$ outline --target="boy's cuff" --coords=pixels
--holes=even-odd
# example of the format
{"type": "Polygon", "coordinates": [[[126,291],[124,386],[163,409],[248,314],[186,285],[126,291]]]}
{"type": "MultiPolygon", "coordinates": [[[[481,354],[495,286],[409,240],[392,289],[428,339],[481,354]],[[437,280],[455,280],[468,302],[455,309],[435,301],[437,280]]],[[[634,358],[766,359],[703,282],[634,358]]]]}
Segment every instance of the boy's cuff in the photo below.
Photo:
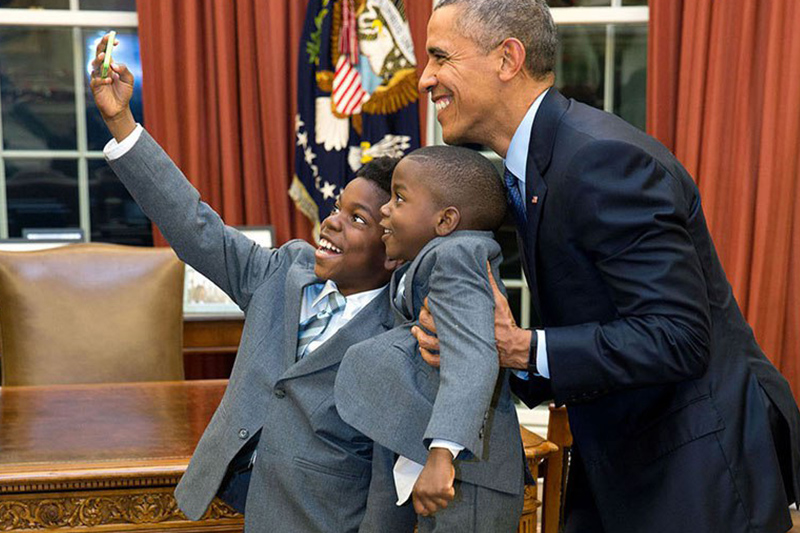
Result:
{"type": "Polygon", "coordinates": [[[450,451],[454,460],[458,455],[464,448],[464,447],[454,442],[443,439],[433,439],[429,447],[429,450],[435,448],[442,448],[446,449],[450,451]]]}
{"type": "Polygon", "coordinates": [[[103,152],[107,160],[112,161],[120,158],[126,154],[136,143],[144,130],[141,124],[137,123],[135,129],[122,141],[118,143],[113,137],[104,147],[103,152]]]}

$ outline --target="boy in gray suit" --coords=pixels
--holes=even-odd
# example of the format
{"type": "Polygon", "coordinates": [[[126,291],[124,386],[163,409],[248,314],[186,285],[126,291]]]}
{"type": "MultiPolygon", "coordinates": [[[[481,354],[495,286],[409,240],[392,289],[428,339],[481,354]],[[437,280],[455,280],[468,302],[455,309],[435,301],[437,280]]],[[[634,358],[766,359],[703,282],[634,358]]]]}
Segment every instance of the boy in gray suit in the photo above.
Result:
{"type": "MultiPolygon", "coordinates": [[[[175,494],[180,507],[190,519],[199,519],[217,494],[243,513],[246,509],[245,526],[248,533],[273,531],[337,533],[358,531],[365,511],[370,483],[373,442],[341,420],[333,403],[334,379],[342,356],[350,345],[387,331],[393,324],[386,287],[396,263],[385,255],[379,209],[389,198],[388,188],[394,162],[384,160],[367,167],[344,190],[333,213],[321,224],[321,245],[317,248],[297,239],[273,250],[262,248],[228,225],[206,204],[163,150],[133,118],[129,106],[134,78],[123,65],[112,64],[112,76],[102,80],[97,69],[103,60],[106,38],[98,46],[91,83],[95,101],[113,137],[104,151],[110,164],[147,216],[156,224],[181,258],[223,289],[245,312],[244,330],[230,381],[221,403],[201,439],[175,494]]],[[[378,514],[387,520],[369,531],[409,531],[414,525],[393,519],[391,507],[378,514]]]]}
{"type": "Polygon", "coordinates": [[[412,262],[394,273],[390,288],[399,327],[348,349],[336,379],[336,406],[345,421],[399,456],[392,469],[399,506],[413,492],[414,509],[419,515],[419,531],[497,532],[516,531],[522,509],[524,467],[519,427],[506,373],[500,372],[494,337],[494,297],[486,272],[489,264],[497,280],[501,252],[491,232],[499,227],[505,217],[506,199],[503,184],[491,163],[472,149],[439,146],[419,149],[401,160],[393,175],[391,201],[381,209],[388,256],[412,262]],[[417,343],[411,332],[426,296],[431,310],[435,309],[441,349],[441,371],[428,366],[419,355],[417,343]]]}

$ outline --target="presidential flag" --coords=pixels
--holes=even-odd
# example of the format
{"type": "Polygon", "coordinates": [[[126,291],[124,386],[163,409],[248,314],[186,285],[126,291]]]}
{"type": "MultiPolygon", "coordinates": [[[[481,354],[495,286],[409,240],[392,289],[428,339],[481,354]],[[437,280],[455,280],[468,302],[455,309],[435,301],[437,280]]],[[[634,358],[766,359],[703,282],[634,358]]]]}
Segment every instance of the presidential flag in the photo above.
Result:
{"type": "Polygon", "coordinates": [[[298,111],[295,122],[296,144],[296,171],[289,193],[297,206],[314,224],[317,239],[320,223],[330,212],[338,196],[360,167],[375,157],[386,156],[400,157],[419,146],[418,94],[415,55],[403,0],[309,0],[299,54],[298,75],[298,111]]]}

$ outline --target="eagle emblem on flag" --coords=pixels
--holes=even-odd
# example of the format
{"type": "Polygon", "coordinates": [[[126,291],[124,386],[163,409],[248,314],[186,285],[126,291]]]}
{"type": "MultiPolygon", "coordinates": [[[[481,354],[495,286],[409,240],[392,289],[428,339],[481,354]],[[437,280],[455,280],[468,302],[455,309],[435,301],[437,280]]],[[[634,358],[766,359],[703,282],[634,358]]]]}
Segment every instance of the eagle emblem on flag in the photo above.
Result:
{"type": "Polygon", "coordinates": [[[299,210],[314,223],[317,238],[320,221],[328,215],[341,191],[361,166],[375,157],[388,156],[400,157],[419,146],[420,130],[417,103],[418,98],[416,60],[403,0],[309,0],[299,55],[298,74],[298,105],[295,123],[295,173],[289,192],[299,210]]]}

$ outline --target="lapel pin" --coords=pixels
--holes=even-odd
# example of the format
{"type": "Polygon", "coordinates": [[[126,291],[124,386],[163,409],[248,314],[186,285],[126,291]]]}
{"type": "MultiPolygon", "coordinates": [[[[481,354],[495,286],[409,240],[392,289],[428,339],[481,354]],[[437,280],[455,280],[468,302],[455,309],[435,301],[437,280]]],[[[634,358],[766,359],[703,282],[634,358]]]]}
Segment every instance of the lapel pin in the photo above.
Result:
{"type": "Polygon", "coordinates": [[[539,199],[538,196],[534,195],[531,200],[533,204],[538,204],[539,199]]]}

